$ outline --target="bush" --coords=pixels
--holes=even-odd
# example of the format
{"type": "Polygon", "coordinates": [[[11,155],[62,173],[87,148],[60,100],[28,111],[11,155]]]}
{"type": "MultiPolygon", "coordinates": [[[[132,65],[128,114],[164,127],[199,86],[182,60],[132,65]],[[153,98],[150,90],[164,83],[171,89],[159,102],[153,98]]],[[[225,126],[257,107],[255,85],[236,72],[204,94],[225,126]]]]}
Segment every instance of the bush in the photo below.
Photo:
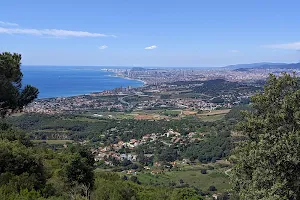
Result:
{"type": "Polygon", "coordinates": [[[135,176],[131,176],[130,179],[131,181],[137,183],[138,182],[138,178],[135,176]]]}
{"type": "Polygon", "coordinates": [[[214,166],[210,165],[208,165],[208,170],[214,170],[215,169],[214,166]]]}
{"type": "Polygon", "coordinates": [[[209,191],[217,191],[216,187],[213,185],[212,184],[209,188],[209,191]]]}
{"type": "Polygon", "coordinates": [[[212,163],[215,163],[216,162],[218,158],[217,157],[213,157],[211,160],[212,163]]]}

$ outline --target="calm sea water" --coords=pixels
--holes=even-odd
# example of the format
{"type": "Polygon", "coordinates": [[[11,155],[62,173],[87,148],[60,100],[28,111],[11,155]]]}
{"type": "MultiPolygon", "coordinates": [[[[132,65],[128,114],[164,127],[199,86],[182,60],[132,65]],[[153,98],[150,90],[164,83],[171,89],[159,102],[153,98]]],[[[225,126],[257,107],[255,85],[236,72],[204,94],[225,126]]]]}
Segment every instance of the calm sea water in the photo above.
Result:
{"type": "Polygon", "coordinates": [[[89,94],[93,92],[99,92],[104,90],[108,90],[120,87],[128,87],[126,86],[138,87],[144,84],[140,81],[124,79],[119,77],[113,77],[114,74],[110,72],[101,71],[101,67],[87,67],[47,66],[22,66],[23,78],[23,85],[28,84],[32,85],[38,88],[40,93],[38,98],[63,97],[73,96],[85,94],[89,94]]]}

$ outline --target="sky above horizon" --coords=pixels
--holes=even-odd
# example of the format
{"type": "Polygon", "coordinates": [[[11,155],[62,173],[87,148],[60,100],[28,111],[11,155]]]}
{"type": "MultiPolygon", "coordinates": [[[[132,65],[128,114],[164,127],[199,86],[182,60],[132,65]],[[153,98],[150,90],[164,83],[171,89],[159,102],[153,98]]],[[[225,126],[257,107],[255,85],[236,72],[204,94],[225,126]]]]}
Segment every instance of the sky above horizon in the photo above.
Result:
{"type": "Polygon", "coordinates": [[[90,0],[86,1],[70,0],[57,0],[45,1],[29,0],[25,1],[15,0],[1,2],[0,11],[0,52],[7,51],[21,53],[23,65],[69,65],[87,66],[91,65],[102,66],[145,66],[178,67],[218,67],[232,64],[262,62],[300,62],[300,56],[300,16],[299,11],[300,1],[294,0],[280,1],[282,0],[249,1],[233,0],[221,1],[213,0],[209,1],[199,0],[153,0],[149,1],[135,0],[90,0]]]}

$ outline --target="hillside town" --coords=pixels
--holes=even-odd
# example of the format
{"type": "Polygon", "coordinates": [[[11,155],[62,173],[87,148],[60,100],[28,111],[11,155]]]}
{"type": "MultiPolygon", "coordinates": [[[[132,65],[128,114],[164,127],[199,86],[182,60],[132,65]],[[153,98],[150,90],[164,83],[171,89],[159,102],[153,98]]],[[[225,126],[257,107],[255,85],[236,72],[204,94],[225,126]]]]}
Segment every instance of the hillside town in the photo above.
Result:
{"type": "MultiPolygon", "coordinates": [[[[135,150],[138,146],[159,142],[168,147],[174,145],[176,146],[185,145],[190,142],[200,141],[205,137],[204,133],[191,132],[186,135],[182,135],[181,133],[177,132],[170,128],[166,133],[153,133],[144,135],[141,139],[130,139],[127,143],[121,140],[116,143],[107,145],[107,146],[103,145],[97,148],[94,148],[91,150],[95,157],[95,161],[104,161],[105,164],[109,166],[114,166],[113,160],[121,161],[128,160],[132,162],[136,162],[140,159],[136,153],[135,154],[135,150]]],[[[143,156],[150,158],[154,156],[154,154],[143,154],[143,156]]],[[[170,164],[174,165],[174,162],[170,162],[170,164]]],[[[156,165],[160,165],[157,162],[156,165]]]]}

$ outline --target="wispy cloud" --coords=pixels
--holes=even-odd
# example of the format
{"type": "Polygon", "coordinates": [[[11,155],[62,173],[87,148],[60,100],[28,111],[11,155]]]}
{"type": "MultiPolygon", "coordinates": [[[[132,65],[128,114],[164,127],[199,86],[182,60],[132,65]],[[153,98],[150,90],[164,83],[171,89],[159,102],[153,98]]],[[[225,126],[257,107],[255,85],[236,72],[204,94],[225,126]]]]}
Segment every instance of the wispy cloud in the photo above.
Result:
{"type": "Polygon", "coordinates": [[[240,51],[236,50],[231,50],[228,52],[234,53],[238,53],[240,51]]]}
{"type": "Polygon", "coordinates": [[[293,42],[295,43],[291,43],[277,44],[269,45],[265,45],[262,47],[268,48],[279,49],[294,50],[300,50],[300,42],[293,42]]]}
{"type": "Polygon", "coordinates": [[[18,24],[9,22],[0,21],[0,26],[20,26],[18,24]]]}
{"type": "Polygon", "coordinates": [[[145,47],[145,50],[152,50],[157,48],[157,46],[155,45],[151,45],[153,46],[145,47]]]}
{"type": "Polygon", "coordinates": [[[99,49],[103,50],[104,49],[108,48],[108,46],[106,45],[101,45],[103,46],[99,46],[99,49]]]}
{"type": "Polygon", "coordinates": [[[100,33],[94,33],[83,31],[72,31],[68,30],[50,29],[33,29],[13,28],[6,28],[0,27],[0,34],[19,34],[28,35],[41,36],[64,37],[117,37],[113,35],[108,35],[100,33]]]}

